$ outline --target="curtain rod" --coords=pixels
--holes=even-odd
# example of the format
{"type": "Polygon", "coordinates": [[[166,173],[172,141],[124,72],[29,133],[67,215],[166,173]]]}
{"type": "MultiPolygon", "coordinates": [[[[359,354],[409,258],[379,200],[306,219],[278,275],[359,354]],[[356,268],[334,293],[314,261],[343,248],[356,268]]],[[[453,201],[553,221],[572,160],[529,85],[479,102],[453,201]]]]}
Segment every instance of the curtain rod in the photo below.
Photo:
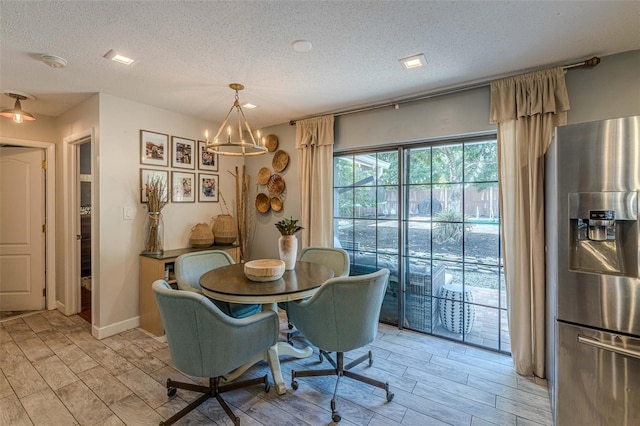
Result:
{"type": "MultiPolygon", "coordinates": [[[[510,77],[524,73],[525,72],[519,72],[495,77],[490,80],[485,80],[478,82],[448,88],[413,97],[409,97],[374,105],[350,109],[324,114],[322,115],[327,115],[340,116],[369,111],[389,107],[393,107],[398,110],[399,105],[403,104],[456,93],[483,87],[489,85],[494,80],[510,77]]],[[[583,61],[562,66],[564,70],[582,67],[596,67],[601,61],[600,57],[593,57],[583,61]]],[[[289,124],[292,126],[295,125],[297,120],[290,120],[289,124]]],[[[313,116],[308,118],[319,117],[313,116]]]]}

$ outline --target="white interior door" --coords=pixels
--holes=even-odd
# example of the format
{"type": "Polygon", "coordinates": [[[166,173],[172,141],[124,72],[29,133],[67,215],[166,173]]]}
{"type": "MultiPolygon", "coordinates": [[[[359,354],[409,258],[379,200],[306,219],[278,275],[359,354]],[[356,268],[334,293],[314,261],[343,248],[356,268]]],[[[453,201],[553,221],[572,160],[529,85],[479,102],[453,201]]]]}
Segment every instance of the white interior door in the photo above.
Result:
{"type": "Polygon", "coordinates": [[[42,166],[45,154],[42,148],[0,147],[0,311],[20,311],[45,309],[45,299],[43,292],[45,281],[45,235],[43,227],[45,223],[45,172],[42,166]]]}

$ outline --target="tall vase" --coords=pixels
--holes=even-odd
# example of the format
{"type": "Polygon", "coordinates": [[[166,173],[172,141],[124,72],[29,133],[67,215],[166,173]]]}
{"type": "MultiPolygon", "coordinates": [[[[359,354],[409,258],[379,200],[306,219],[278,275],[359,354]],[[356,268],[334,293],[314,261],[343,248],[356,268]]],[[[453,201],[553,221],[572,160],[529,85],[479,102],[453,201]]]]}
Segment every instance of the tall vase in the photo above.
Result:
{"type": "Polygon", "coordinates": [[[285,270],[294,270],[297,256],[298,241],[295,235],[283,235],[278,239],[279,247],[279,256],[281,260],[285,262],[285,270]]]}
{"type": "Polygon", "coordinates": [[[164,227],[163,218],[161,212],[149,212],[145,221],[143,237],[144,245],[143,254],[163,254],[163,249],[164,227]]]}

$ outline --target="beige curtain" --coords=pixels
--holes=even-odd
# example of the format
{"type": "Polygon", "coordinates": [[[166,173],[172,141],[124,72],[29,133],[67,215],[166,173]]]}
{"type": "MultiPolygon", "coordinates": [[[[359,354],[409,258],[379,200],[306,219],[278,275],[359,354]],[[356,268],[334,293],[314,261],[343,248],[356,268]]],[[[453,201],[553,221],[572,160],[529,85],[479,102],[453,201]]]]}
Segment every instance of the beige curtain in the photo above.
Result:
{"type": "Polygon", "coordinates": [[[551,69],[491,82],[491,122],[498,123],[498,146],[499,178],[503,252],[507,293],[508,317],[512,354],[517,374],[545,377],[545,304],[544,197],[544,155],[550,143],[555,126],[566,124],[566,111],[570,109],[563,68],[551,69]]]}
{"type": "Polygon", "coordinates": [[[301,248],[312,246],[332,247],[333,243],[333,220],[332,201],[333,169],[334,119],[333,115],[302,120],[296,122],[296,145],[299,168],[300,188],[301,218],[300,223],[304,228],[301,232],[301,248]]]}

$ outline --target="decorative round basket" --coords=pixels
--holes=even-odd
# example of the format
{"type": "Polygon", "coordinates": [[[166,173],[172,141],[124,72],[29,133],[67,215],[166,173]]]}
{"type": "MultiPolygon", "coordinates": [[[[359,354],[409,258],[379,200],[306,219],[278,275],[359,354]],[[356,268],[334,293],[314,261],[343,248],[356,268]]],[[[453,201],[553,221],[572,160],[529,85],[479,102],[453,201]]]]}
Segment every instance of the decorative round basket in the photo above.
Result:
{"type": "Polygon", "coordinates": [[[289,157],[286,152],[282,150],[278,150],[274,155],[272,162],[272,165],[275,172],[282,172],[287,166],[289,162],[289,157]]]}
{"type": "Polygon", "coordinates": [[[270,204],[270,200],[268,195],[263,193],[258,193],[256,197],[255,205],[257,210],[261,213],[267,213],[269,210],[271,206],[270,204]]]}
{"type": "Polygon", "coordinates": [[[275,259],[262,259],[246,262],[244,265],[244,272],[246,277],[251,281],[262,282],[274,281],[281,278],[285,270],[285,265],[284,261],[275,259]]]}
{"type": "Polygon", "coordinates": [[[268,182],[271,175],[270,171],[267,167],[263,167],[259,170],[258,175],[258,183],[262,185],[266,185],[268,182]]]}
{"type": "Polygon", "coordinates": [[[282,211],[281,210],[283,206],[283,202],[281,198],[277,197],[272,197],[270,201],[270,205],[272,210],[276,212],[282,211]]]}
{"type": "Polygon", "coordinates": [[[230,215],[218,215],[215,221],[213,227],[213,232],[215,244],[222,245],[231,245],[236,241],[237,237],[237,230],[234,218],[230,215]]]}
{"type": "Polygon", "coordinates": [[[276,174],[272,174],[267,184],[267,188],[270,196],[273,197],[280,195],[284,190],[286,186],[284,180],[280,175],[276,174]]]}
{"type": "Polygon", "coordinates": [[[273,152],[277,149],[278,145],[278,140],[277,136],[273,134],[266,135],[265,146],[269,152],[273,152]]]}
{"type": "Polygon", "coordinates": [[[207,223],[197,223],[191,230],[189,241],[190,245],[195,248],[205,248],[211,246],[214,242],[214,236],[212,230],[207,223]]]}

